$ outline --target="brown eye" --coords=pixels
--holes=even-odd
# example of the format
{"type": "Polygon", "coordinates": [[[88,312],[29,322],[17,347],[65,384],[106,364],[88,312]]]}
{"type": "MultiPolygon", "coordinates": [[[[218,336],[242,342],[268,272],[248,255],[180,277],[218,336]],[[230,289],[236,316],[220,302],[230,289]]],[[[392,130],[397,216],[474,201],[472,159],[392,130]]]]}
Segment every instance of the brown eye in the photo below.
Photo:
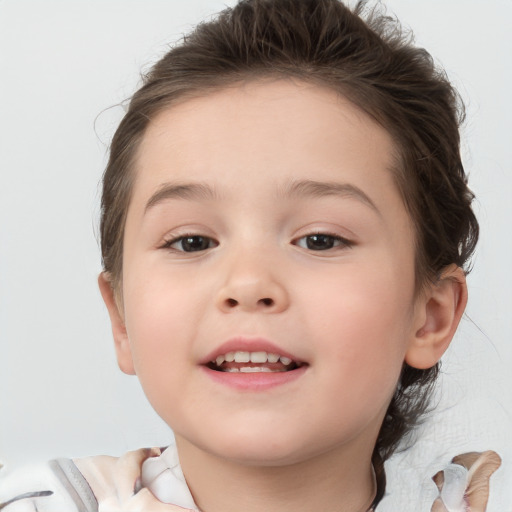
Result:
{"type": "Polygon", "coordinates": [[[203,251],[216,246],[219,245],[211,238],[198,235],[187,235],[173,240],[165,246],[176,250],[184,252],[194,252],[203,251]]]}
{"type": "Polygon", "coordinates": [[[324,251],[338,247],[349,247],[350,245],[349,241],[337,236],[322,233],[318,233],[302,237],[296,241],[296,245],[303,248],[314,251],[324,251]]]}
{"type": "Polygon", "coordinates": [[[331,249],[334,245],[336,240],[332,236],[328,235],[318,234],[320,235],[311,235],[306,238],[306,244],[308,249],[315,250],[324,250],[331,249]]]}

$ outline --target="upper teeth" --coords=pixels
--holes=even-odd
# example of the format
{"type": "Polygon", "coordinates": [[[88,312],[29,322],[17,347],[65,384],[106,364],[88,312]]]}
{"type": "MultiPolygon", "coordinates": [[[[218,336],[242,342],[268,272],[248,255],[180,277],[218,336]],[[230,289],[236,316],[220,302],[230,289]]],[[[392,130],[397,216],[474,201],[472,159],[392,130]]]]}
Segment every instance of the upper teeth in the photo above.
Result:
{"type": "Polygon", "coordinates": [[[269,353],[262,351],[255,352],[238,351],[234,352],[229,352],[225,354],[217,356],[215,362],[217,366],[219,366],[226,361],[227,362],[246,363],[250,362],[255,363],[276,363],[279,361],[284,365],[288,365],[293,361],[290,358],[273,353],[269,353]]]}

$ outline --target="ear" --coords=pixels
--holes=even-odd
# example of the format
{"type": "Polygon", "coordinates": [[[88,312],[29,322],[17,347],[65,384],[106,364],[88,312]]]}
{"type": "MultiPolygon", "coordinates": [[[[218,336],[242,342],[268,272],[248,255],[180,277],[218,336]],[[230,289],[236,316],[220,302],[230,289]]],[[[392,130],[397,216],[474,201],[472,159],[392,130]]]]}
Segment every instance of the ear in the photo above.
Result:
{"type": "Polygon", "coordinates": [[[426,369],[435,365],[447,349],[454,335],[467,303],[467,288],[465,274],[461,268],[452,265],[445,270],[438,281],[429,285],[418,304],[419,309],[417,329],[406,353],[405,361],[409,366],[419,369],[426,369]]]}
{"type": "Polygon", "coordinates": [[[131,375],[135,375],[135,373],[130,345],[124,321],[123,315],[116,300],[115,293],[111,284],[109,273],[103,272],[98,275],[98,283],[101,294],[107,308],[111,323],[117,358],[120,369],[125,373],[131,375]]]}

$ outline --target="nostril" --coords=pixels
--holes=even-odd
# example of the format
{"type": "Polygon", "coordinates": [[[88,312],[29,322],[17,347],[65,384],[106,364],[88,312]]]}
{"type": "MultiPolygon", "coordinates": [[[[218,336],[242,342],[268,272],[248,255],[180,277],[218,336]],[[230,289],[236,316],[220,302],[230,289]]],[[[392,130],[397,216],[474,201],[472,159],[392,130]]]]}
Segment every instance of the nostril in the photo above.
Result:
{"type": "MultiPolygon", "coordinates": [[[[245,303],[245,300],[240,301],[233,298],[226,298],[224,304],[229,309],[233,309],[239,307],[243,307],[245,303]]],[[[257,306],[262,306],[266,308],[271,307],[275,305],[275,300],[271,298],[264,298],[257,300],[257,306]]]]}

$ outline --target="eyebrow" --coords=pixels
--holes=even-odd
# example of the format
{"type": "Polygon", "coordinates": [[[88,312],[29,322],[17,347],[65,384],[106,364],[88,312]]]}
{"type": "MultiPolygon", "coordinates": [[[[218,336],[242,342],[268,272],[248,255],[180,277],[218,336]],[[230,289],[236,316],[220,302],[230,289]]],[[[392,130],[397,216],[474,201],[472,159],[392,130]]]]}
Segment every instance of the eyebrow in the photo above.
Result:
{"type": "Polygon", "coordinates": [[[172,199],[197,200],[212,200],[219,199],[217,192],[213,188],[206,184],[196,183],[163,183],[158,189],[150,198],[147,202],[145,208],[145,213],[157,204],[165,200],[172,199]]]}
{"type": "MultiPolygon", "coordinates": [[[[365,192],[355,185],[347,183],[329,182],[325,182],[310,180],[294,180],[289,183],[280,189],[277,194],[279,198],[297,197],[308,198],[319,198],[333,196],[354,198],[373,209],[380,217],[381,213],[375,204],[365,192]]],[[[145,213],[159,203],[169,199],[194,200],[219,200],[220,197],[216,190],[207,184],[201,183],[163,183],[150,198],[147,202],[145,208],[145,213]]]]}
{"type": "Polygon", "coordinates": [[[283,197],[304,197],[319,198],[331,196],[346,197],[350,197],[358,200],[372,209],[381,217],[381,213],[375,204],[365,192],[355,185],[347,183],[329,182],[325,182],[310,180],[300,180],[291,182],[282,189],[279,195],[283,197]]]}

